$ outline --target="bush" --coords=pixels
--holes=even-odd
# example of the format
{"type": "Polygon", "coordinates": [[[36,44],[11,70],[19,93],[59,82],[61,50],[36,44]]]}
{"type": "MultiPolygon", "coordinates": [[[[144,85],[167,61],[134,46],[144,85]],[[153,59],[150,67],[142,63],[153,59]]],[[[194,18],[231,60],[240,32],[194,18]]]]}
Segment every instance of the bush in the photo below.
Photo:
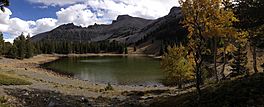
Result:
{"type": "Polygon", "coordinates": [[[110,83],[107,83],[109,84],[105,87],[105,91],[110,91],[114,90],[114,89],[110,83]]]}
{"type": "Polygon", "coordinates": [[[182,85],[188,82],[188,81],[192,81],[194,79],[194,75],[193,68],[191,65],[189,58],[187,57],[188,53],[185,48],[181,45],[178,47],[175,46],[171,47],[169,45],[168,50],[168,52],[164,54],[164,55],[161,62],[161,67],[164,73],[166,78],[164,80],[165,84],[163,85],[169,85],[171,86],[176,85],[174,86],[178,85],[179,88],[182,88],[182,85]]]}

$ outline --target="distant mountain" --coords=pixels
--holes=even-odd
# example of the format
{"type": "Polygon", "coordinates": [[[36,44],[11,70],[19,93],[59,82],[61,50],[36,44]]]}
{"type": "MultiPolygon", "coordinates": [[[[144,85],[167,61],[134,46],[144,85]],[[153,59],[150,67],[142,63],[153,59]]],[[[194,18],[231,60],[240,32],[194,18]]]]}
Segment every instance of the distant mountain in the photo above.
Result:
{"type": "Polygon", "coordinates": [[[59,41],[74,41],[72,42],[81,41],[89,41],[93,42],[100,41],[113,38],[125,36],[132,34],[133,34],[152,22],[152,20],[148,20],[140,18],[133,17],[126,15],[121,15],[109,25],[98,25],[96,24],[88,27],[84,27],[76,26],[73,23],[62,25],[48,32],[43,33],[33,36],[32,39],[34,41],[38,41],[44,39],[49,39],[59,41]]]}
{"type": "Polygon", "coordinates": [[[182,41],[182,38],[185,38],[187,33],[180,23],[182,18],[181,11],[179,7],[173,7],[168,15],[162,17],[155,20],[149,20],[141,18],[136,17],[132,17],[128,15],[121,15],[109,25],[100,25],[96,24],[88,27],[84,27],[76,26],[73,24],[68,24],[62,25],[48,32],[43,33],[36,35],[31,38],[33,42],[44,40],[64,41],[79,42],[96,42],[106,40],[114,40],[134,46],[136,44],[140,51],[140,53],[155,53],[159,52],[160,46],[162,41],[173,40],[178,41],[182,41]]]}

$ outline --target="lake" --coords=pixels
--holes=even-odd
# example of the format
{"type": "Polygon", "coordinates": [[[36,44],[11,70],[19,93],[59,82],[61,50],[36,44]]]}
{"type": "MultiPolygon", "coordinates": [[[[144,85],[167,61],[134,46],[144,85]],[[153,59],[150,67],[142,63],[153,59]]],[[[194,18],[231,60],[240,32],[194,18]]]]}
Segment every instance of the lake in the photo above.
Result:
{"type": "Polygon", "coordinates": [[[45,67],[61,73],[68,74],[70,74],[75,78],[92,82],[97,83],[108,83],[120,85],[143,85],[148,86],[157,85],[161,85],[161,80],[163,77],[163,75],[160,69],[160,62],[158,59],[148,58],[150,57],[120,56],[92,56],[88,57],[72,57],[62,58],[58,60],[45,64],[44,65],[45,67]]]}

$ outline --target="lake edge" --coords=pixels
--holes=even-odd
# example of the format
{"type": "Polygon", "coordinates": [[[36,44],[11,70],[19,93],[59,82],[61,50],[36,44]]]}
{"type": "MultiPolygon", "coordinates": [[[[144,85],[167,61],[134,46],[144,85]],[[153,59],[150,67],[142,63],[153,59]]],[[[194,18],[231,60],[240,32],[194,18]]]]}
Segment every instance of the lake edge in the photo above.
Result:
{"type": "MultiPolygon", "coordinates": [[[[62,70],[55,69],[53,68],[47,67],[47,64],[57,62],[55,61],[61,60],[65,58],[77,58],[94,57],[141,57],[150,58],[152,60],[161,60],[161,56],[150,55],[144,54],[112,54],[107,53],[103,54],[67,54],[69,55],[61,54],[51,54],[59,58],[55,59],[57,60],[50,61],[43,63],[39,64],[40,66],[40,68],[45,69],[51,71],[51,72],[64,77],[75,79],[91,83],[98,84],[107,84],[110,82],[95,82],[74,77],[74,74],[66,72],[62,70]]],[[[159,82],[155,83],[151,82],[145,82],[145,84],[125,84],[111,83],[111,85],[122,86],[137,86],[142,87],[140,86],[147,87],[167,87],[163,85],[161,81],[163,80],[161,79],[160,78],[159,82]]]]}

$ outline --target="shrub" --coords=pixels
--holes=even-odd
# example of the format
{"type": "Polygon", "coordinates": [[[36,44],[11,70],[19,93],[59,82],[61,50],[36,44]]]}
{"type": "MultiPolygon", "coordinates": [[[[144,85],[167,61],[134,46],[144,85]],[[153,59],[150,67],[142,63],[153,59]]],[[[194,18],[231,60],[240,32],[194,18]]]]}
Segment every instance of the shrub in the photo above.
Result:
{"type": "Polygon", "coordinates": [[[178,85],[179,88],[182,88],[182,85],[185,83],[194,79],[194,75],[193,68],[191,65],[189,58],[187,57],[188,53],[186,49],[181,45],[178,47],[175,46],[171,47],[169,45],[168,50],[168,52],[164,54],[163,58],[162,56],[161,67],[165,75],[165,80],[164,78],[165,85],[178,85]]]}

